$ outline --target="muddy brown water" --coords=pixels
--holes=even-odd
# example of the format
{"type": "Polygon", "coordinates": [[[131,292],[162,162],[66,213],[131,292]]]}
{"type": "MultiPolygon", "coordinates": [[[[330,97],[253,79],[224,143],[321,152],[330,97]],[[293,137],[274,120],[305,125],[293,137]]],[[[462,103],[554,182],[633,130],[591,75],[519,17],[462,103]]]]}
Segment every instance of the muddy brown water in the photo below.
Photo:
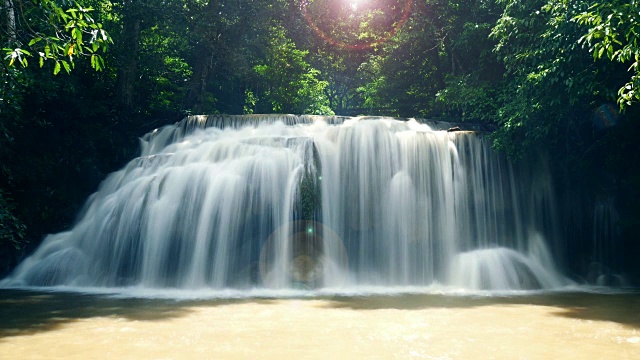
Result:
{"type": "Polygon", "coordinates": [[[0,359],[363,359],[640,359],[640,292],[606,294],[582,293],[561,293],[508,296],[458,296],[431,294],[416,294],[353,296],[316,296],[312,297],[187,300],[113,297],[108,295],[0,289],[0,359]]]}

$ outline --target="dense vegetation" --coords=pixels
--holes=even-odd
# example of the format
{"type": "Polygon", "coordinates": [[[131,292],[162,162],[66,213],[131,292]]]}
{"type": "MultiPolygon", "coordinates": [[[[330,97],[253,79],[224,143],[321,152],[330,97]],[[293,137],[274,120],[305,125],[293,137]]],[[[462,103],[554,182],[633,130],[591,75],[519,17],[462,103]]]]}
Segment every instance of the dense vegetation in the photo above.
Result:
{"type": "Polygon", "coordinates": [[[0,94],[0,273],[9,269],[47,233],[67,229],[86,196],[95,189],[99,181],[135,154],[137,137],[158,126],[176,121],[187,114],[300,113],[418,117],[492,124],[498,129],[491,135],[496,148],[519,160],[541,147],[552,155],[555,172],[572,189],[578,188],[594,197],[614,196],[621,214],[620,227],[631,253],[639,251],[640,215],[639,123],[640,77],[640,0],[591,1],[587,0],[244,0],[2,0],[0,22],[3,51],[0,94]]]}

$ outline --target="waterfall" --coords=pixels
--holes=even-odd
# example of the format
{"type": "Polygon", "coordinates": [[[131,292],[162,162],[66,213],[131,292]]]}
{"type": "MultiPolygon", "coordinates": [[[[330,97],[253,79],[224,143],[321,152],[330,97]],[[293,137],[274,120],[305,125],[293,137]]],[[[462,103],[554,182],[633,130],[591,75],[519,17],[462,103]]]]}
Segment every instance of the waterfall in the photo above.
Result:
{"type": "Polygon", "coordinates": [[[593,212],[592,247],[591,252],[594,256],[589,266],[589,272],[586,277],[589,281],[598,285],[608,285],[623,286],[628,285],[627,280],[619,271],[616,267],[620,266],[621,262],[620,257],[621,252],[620,219],[618,214],[614,205],[614,196],[600,196],[596,200],[593,212]]]}
{"type": "Polygon", "coordinates": [[[484,134],[472,131],[446,132],[447,123],[433,124],[393,119],[279,115],[254,115],[246,116],[194,116],[143,136],[140,156],[106,178],[97,191],[88,200],[76,225],[67,232],[51,235],[1,284],[46,286],[61,285],[103,287],[137,286],[150,288],[213,289],[267,287],[272,288],[306,288],[376,286],[428,286],[436,283],[457,288],[499,290],[553,288],[569,283],[557,270],[550,246],[559,240],[551,181],[542,160],[515,166],[493,152],[484,134]]]}

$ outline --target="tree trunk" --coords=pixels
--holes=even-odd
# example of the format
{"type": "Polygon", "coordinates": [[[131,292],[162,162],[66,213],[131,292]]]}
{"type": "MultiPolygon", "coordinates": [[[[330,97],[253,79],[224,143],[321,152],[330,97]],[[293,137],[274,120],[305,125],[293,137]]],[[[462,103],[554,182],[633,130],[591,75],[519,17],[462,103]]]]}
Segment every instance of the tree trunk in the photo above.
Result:
{"type": "Polygon", "coordinates": [[[214,54],[213,49],[209,46],[205,46],[198,51],[200,55],[197,59],[194,70],[183,105],[184,109],[189,109],[198,114],[203,113],[205,106],[207,82],[210,71],[213,67],[214,59],[214,54]]]}
{"type": "Polygon", "coordinates": [[[11,46],[16,43],[16,30],[15,11],[13,3],[13,0],[5,0],[5,4],[7,21],[7,31],[8,45],[11,46]]]}
{"type": "Polygon", "coordinates": [[[129,9],[125,9],[125,13],[123,18],[124,38],[124,50],[122,53],[121,65],[118,71],[117,93],[118,105],[122,115],[130,114],[133,110],[134,100],[134,87],[137,74],[137,58],[139,47],[141,21],[139,17],[135,15],[134,9],[131,9],[132,6],[130,2],[127,6],[129,9]]]}
{"type": "MultiPolygon", "coordinates": [[[[205,110],[205,106],[207,86],[207,81],[210,73],[214,66],[214,60],[216,47],[216,43],[221,35],[219,30],[209,31],[205,31],[212,26],[206,23],[205,29],[200,28],[195,35],[202,40],[201,46],[198,52],[198,56],[194,65],[194,70],[187,89],[187,93],[183,102],[183,109],[190,110],[199,114],[205,110]]],[[[218,14],[219,0],[210,0],[204,10],[208,16],[207,17],[212,24],[216,21],[218,14]]]]}

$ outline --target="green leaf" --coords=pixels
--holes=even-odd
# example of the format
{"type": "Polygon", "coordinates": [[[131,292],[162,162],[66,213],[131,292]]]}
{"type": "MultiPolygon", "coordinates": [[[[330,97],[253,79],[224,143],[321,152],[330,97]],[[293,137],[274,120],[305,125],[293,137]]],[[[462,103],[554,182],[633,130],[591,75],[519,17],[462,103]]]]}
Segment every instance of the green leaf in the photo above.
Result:
{"type": "Polygon", "coordinates": [[[58,61],[56,61],[54,68],[54,72],[53,70],[54,75],[56,75],[60,72],[61,68],[60,62],[58,61]]]}
{"type": "Polygon", "coordinates": [[[82,32],[79,28],[75,28],[73,31],[75,35],[74,37],[77,41],[78,44],[81,44],[82,42],[82,32]]]}
{"type": "Polygon", "coordinates": [[[71,14],[74,19],[77,18],[77,11],[79,10],[75,9],[68,9],[67,12],[71,14]]]}
{"type": "Polygon", "coordinates": [[[69,63],[67,61],[63,60],[61,60],[61,62],[64,68],[67,73],[68,74],[69,74],[71,70],[70,67],[69,63]]]}

